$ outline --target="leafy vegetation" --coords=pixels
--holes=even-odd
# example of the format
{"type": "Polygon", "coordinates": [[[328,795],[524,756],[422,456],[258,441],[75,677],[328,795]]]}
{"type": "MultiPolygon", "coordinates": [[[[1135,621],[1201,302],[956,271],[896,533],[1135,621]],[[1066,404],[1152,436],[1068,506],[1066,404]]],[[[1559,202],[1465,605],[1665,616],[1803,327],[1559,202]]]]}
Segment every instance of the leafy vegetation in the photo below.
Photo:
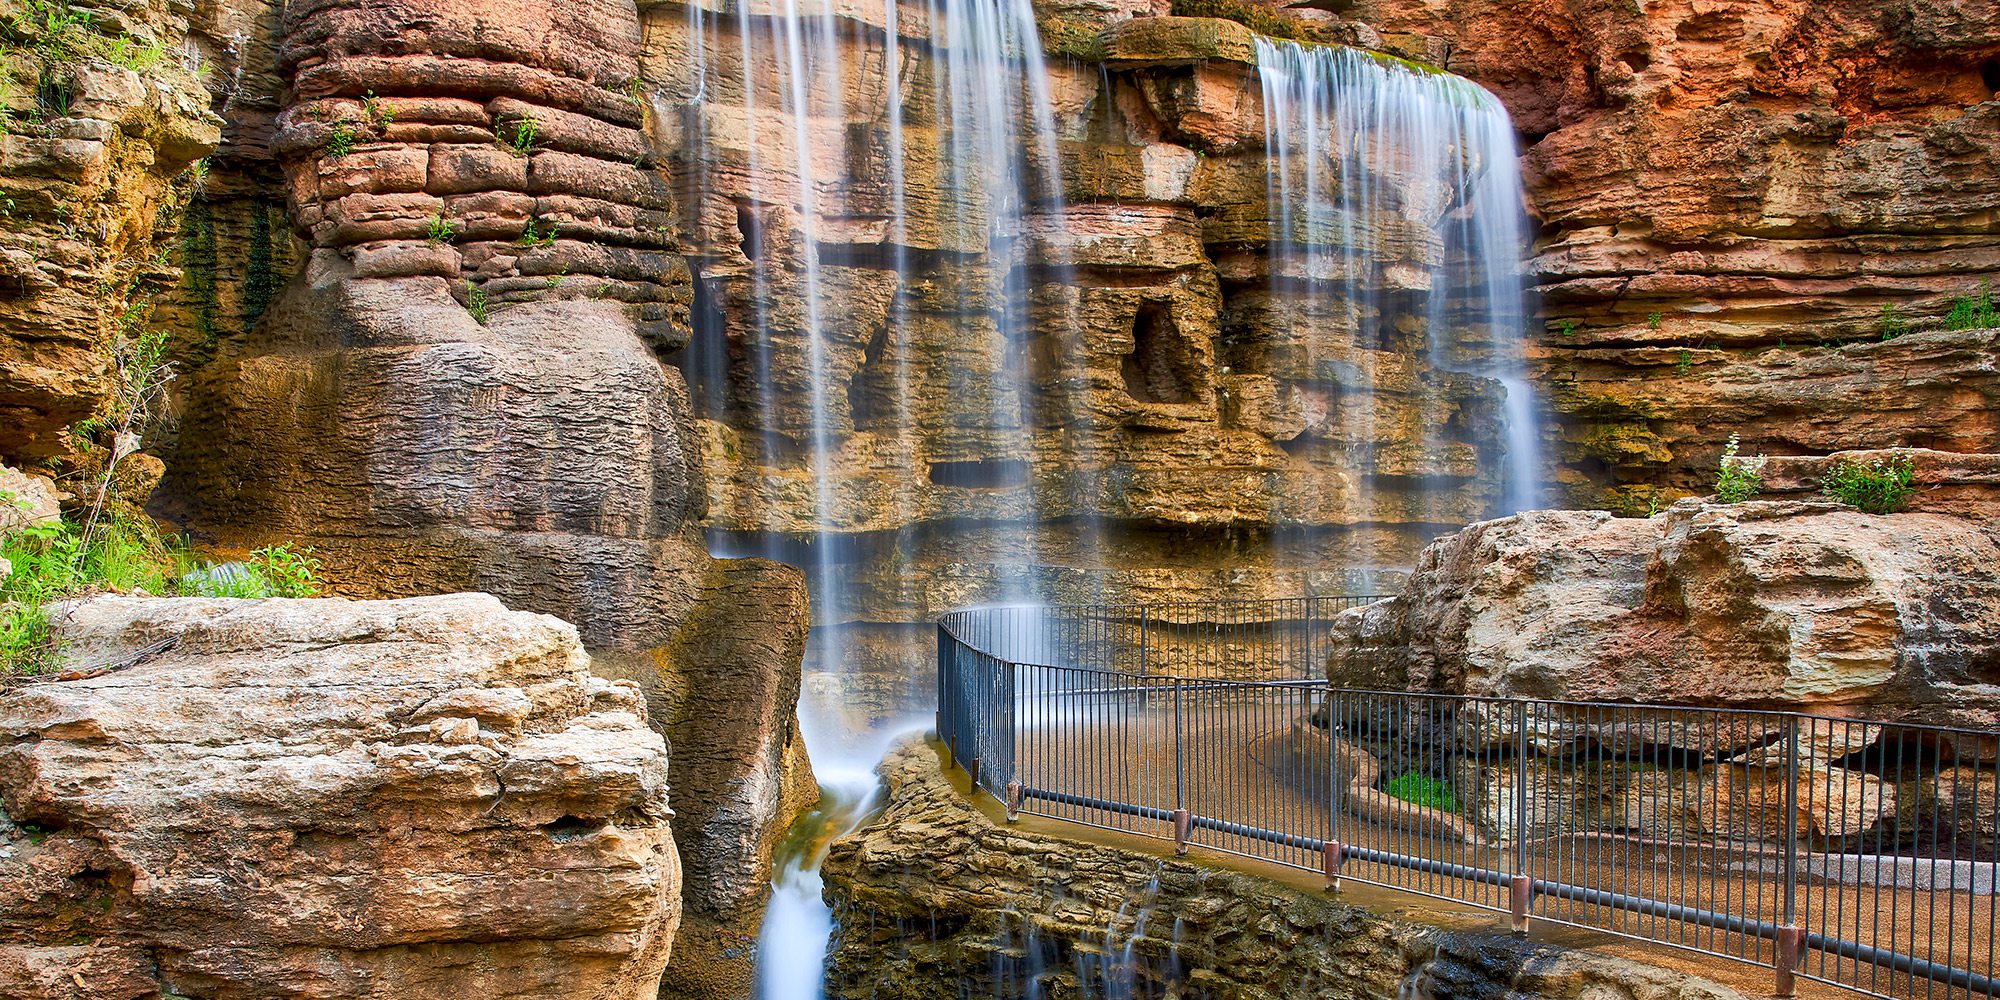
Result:
{"type": "Polygon", "coordinates": [[[385,129],[395,122],[395,114],[392,108],[384,101],[378,98],[373,91],[369,89],[364,96],[362,102],[364,114],[373,125],[379,129],[385,129]]]}
{"type": "Polygon", "coordinates": [[[1389,781],[1383,788],[1386,793],[1397,799],[1417,805],[1456,813],[1460,808],[1450,784],[1413,772],[1408,772],[1389,781]]]}
{"type": "Polygon", "coordinates": [[[1878,318],[1878,329],[1882,340],[1886,341],[1894,339],[1908,332],[1908,325],[1900,316],[1894,304],[1884,304],[1878,318]]]}
{"type": "Polygon", "coordinates": [[[429,217],[427,225],[427,243],[432,246],[436,246],[453,241],[457,231],[454,223],[440,213],[434,213],[429,217]]]}
{"type": "Polygon", "coordinates": [[[502,124],[497,134],[502,145],[518,156],[527,156],[535,149],[539,134],[539,121],[532,116],[522,115],[502,124]]]}
{"type": "Polygon", "coordinates": [[[466,306],[473,319],[482,326],[487,325],[489,316],[488,310],[489,306],[487,293],[468,279],[466,283],[466,306]]]}
{"type": "Polygon", "coordinates": [[[1901,510],[1916,491],[1914,463],[1909,457],[1899,455],[1872,462],[1842,461],[1831,468],[1822,481],[1822,489],[1827,496],[1871,514],[1887,514],[1901,510]]]}
{"type": "Polygon", "coordinates": [[[1982,282],[1978,293],[1960,297],[1954,300],[1945,320],[1946,329],[1956,331],[1960,330],[2000,328],[2000,308],[1996,308],[1992,293],[1991,281],[1982,282]]]}
{"type": "Polygon", "coordinates": [[[1657,311],[1649,313],[1646,323],[1649,330],[1657,330],[1661,328],[1663,321],[1663,314],[1657,311]]]}
{"type": "Polygon", "coordinates": [[[1682,348],[1678,352],[1674,366],[1674,370],[1677,375],[1686,376],[1692,373],[1694,366],[1694,357],[1690,349],[1682,348]]]}
{"type": "Polygon", "coordinates": [[[1750,456],[1740,455],[1740,435],[1732,434],[1720,458],[1715,495],[1719,502],[1727,504],[1739,503],[1751,499],[1761,491],[1763,473],[1768,459],[1764,455],[1750,456]]]}
{"type": "Polygon", "coordinates": [[[326,155],[336,158],[345,156],[353,150],[358,138],[358,132],[349,121],[341,121],[334,124],[325,147],[326,155]]]}
{"type": "Polygon", "coordinates": [[[1577,321],[1570,319],[1564,319],[1557,322],[1557,335],[1562,338],[1567,339],[1574,337],[1578,326],[1577,321]]]}
{"type": "Polygon", "coordinates": [[[517,240],[517,245],[525,248],[546,247],[554,243],[559,227],[559,223],[551,220],[546,230],[539,230],[537,220],[531,217],[528,221],[524,232],[517,240]]]}

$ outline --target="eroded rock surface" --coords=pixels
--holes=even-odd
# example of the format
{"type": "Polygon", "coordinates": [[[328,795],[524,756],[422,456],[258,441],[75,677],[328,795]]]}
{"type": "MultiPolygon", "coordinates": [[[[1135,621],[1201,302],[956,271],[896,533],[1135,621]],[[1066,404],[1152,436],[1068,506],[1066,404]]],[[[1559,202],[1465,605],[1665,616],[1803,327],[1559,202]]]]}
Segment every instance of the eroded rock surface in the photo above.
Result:
{"type": "Polygon", "coordinates": [[[1601,954],[1536,945],[1500,934],[1438,928],[1381,914],[1332,896],[1217,867],[1088,843],[996,823],[971,807],[945,776],[931,747],[911,741],[898,747],[882,765],[888,795],[882,816],[833,845],[822,871],[842,929],[831,957],[830,997],[857,999],[883,996],[943,1000],[971,993],[1006,1000],[1068,995],[1157,995],[1171,984],[1179,996],[1206,998],[1283,997],[1361,998],[1407,995],[1422,988],[1437,997],[1530,996],[1557,999],[1639,995],[1664,1000],[1736,1000],[1742,995],[1710,981],[1601,954]]]}
{"type": "Polygon", "coordinates": [[[651,1000],[679,920],[679,867],[668,823],[666,745],[647,725],[638,689],[592,676],[574,628],[550,617],[509,611],[485,594],[381,602],[98,598],[72,606],[65,631],[78,664],[132,663],[92,679],[22,684],[0,695],[0,994],[27,999],[199,997],[221,1000],[498,997],[651,1000]]]}
{"type": "Polygon", "coordinates": [[[1991,725],[2000,715],[2000,540],[1990,525],[1929,512],[1876,516],[1829,503],[1772,500],[1724,506],[1685,500],[1653,518],[1618,518],[1602,512],[1540,511],[1473,525],[1426,548],[1404,593],[1339,617],[1329,671],[1340,685],[1519,697],[1792,708],[1941,724],[1991,725]]]}
{"type": "Polygon", "coordinates": [[[773,847],[798,816],[817,801],[819,793],[795,715],[809,618],[802,575],[795,569],[762,560],[715,561],[703,584],[696,612],[669,646],[642,654],[599,655],[594,670],[637,680],[646,694],[652,721],[666,736],[675,758],[674,825],[683,863],[683,924],[660,994],[668,1000],[750,1000],[756,993],[757,936],[771,887],[773,847]]]}

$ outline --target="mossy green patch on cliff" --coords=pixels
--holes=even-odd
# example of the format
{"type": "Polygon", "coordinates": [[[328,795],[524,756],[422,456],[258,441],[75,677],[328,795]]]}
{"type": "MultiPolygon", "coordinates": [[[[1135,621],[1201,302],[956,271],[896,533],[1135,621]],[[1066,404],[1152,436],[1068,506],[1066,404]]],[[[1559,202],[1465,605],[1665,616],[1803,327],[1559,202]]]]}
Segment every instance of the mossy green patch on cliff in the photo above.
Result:
{"type": "Polygon", "coordinates": [[[1267,9],[1239,0],[1173,0],[1171,12],[1174,16],[1214,18],[1233,21],[1261,34],[1274,38],[1293,39],[1299,37],[1298,24],[1267,9]]]}
{"type": "Polygon", "coordinates": [[[1038,18],[1037,25],[1045,54],[1086,62],[1100,61],[1104,55],[1104,48],[1100,38],[1100,26],[1092,22],[1052,15],[1038,18]]]}

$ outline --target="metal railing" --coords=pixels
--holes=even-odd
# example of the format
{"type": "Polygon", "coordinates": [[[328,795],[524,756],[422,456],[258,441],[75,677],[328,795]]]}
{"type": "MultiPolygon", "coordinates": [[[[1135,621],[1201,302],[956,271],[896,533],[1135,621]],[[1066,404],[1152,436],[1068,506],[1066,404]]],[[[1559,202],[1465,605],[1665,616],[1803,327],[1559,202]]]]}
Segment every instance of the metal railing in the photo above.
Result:
{"type": "Polygon", "coordinates": [[[1803,977],[1882,997],[1995,996],[1996,862],[2000,862],[2000,734],[1972,729],[1883,723],[1781,712],[1332,689],[1323,678],[1332,617],[1369,597],[1183,604],[989,608],[951,613],[939,621],[939,734],[978,787],[1003,798],[1009,810],[1154,836],[1324,873],[1329,889],[1348,878],[1507,912],[1518,932],[1532,919],[1575,925],[1769,967],[1782,997],[1803,977]]]}

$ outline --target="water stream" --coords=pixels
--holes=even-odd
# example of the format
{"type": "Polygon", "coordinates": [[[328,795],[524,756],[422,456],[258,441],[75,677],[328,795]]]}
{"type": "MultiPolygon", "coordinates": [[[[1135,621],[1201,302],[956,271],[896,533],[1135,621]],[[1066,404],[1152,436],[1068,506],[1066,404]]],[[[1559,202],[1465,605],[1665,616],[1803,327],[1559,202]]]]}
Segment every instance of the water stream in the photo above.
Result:
{"type": "MultiPolygon", "coordinates": [[[[838,673],[872,652],[850,646],[846,624],[881,620],[884,608],[924,608],[931,582],[914,570],[855,580],[855,545],[909,546],[912,523],[954,475],[1008,478],[959,515],[1033,527],[1062,501],[1041,495],[1036,447],[1072,447],[1085,414],[1041,422],[1033,407],[1073,396],[1036,390],[1029,352],[1035,283],[1063,285],[1068,254],[1055,110],[1030,0],[777,0],[711,5],[687,3],[682,54],[650,109],[672,136],[696,279],[695,335],[681,362],[701,413],[726,423],[761,478],[729,486],[761,520],[716,540],[716,555],[766,555],[806,570],[815,628],[808,673],[838,673]],[[1038,441],[1037,425],[1071,429],[1038,441]]],[[[1462,452],[1470,418],[1505,423],[1503,510],[1533,506],[1537,493],[1534,403],[1521,376],[1523,216],[1512,132],[1500,105],[1476,85],[1342,50],[1259,42],[1270,171],[1271,284],[1311,315],[1341,313],[1359,349],[1330,352],[1331,395],[1374,390],[1381,347],[1410,333],[1413,308],[1427,366],[1475,386],[1429,397],[1415,454],[1462,452]],[[1385,226],[1414,216],[1433,220],[1425,234],[1382,238],[1385,226]]],[[[885,733],[928,724],[929,709],[855,733],[842,686],[806,686],[799,717],[825,799],[785,842],[760,943],[759,994],[766,1000],[818,1000],[830,927],[817,868],[827,843],[867,816],[885,733]]],[[[974,600],[1026,604],[1044,600],[1033,529],[984,547],[976,580],[957,589],[974,600]]],[[[1143,911],[1106,929],[1102,969],[1077,969],[1123,997],[1136,989],[1134,944],[1159,915],[1143,911]]],[[[1372,406],[1346,406],[1338,418],[1362,468],[1384,468],[1372,406]]],[[[1439,471],[1418,465],[1389,473],[1417,482],[1439,471]]],[[[1065,489],[1099,490],[1083,471],[1065,489]]],[[[1086,523],[1080,550],[1088,563],[1095,537],[1086,523]]],[[[1440,508],[1437,524],[1464,518],[1440,508]]]]}

